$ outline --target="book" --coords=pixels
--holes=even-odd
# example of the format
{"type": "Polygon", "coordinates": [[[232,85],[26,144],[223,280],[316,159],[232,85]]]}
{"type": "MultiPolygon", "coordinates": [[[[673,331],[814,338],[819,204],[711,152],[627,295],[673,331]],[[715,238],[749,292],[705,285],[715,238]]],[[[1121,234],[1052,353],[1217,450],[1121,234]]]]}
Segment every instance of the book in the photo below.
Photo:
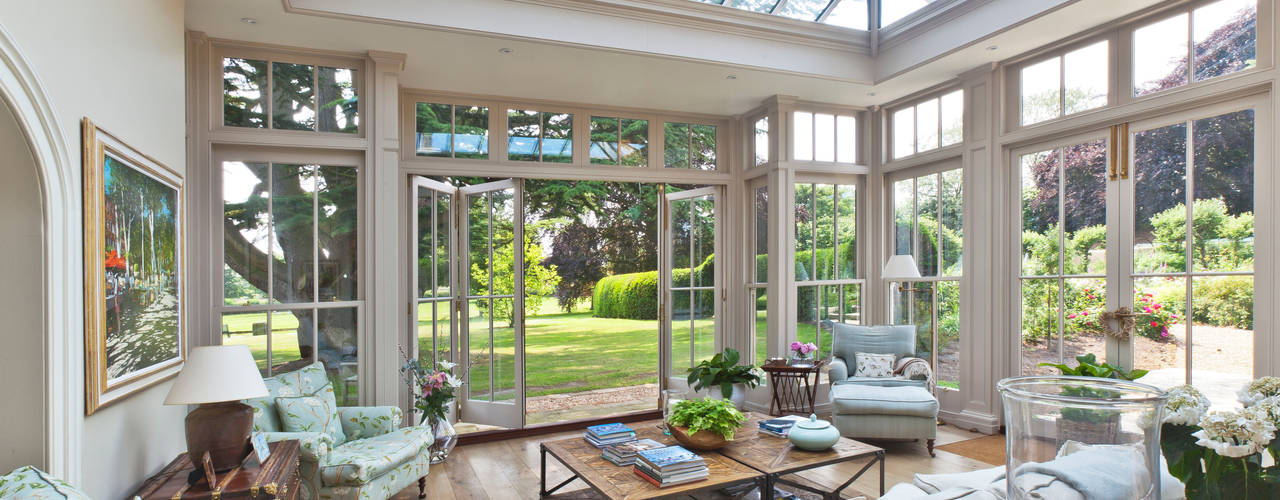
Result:
{"type": "Polygon", "coordinates": [[[629,433],[634,436],[634,429],[622,423],[612,423],[608,424],[604,424],[591,426],[587,427],[587,432],[601,438],[618,434],[622,434],[629,433]]]}
{"type": "Polygon", "coordinates": [[[761,430],[768,431],[776,435],[785,435],[795,423],[808,420],[807,418],[798,416],[788,416],[772,419],[759,421],[759,426],[761,430]]]}
{"type": "Polygon", "coordinates": [[[583,436],[585,440],[597,448],[603,449],[615,445],[622,444],[636,440],[634,434],[624,434],[613,437],[602,439],[594,436],[588,433],[583,436]]]}
{"type": "Polygon", "coordinates": [[[709,471],[704,467],[699,471],[691,473],[661,478],[648,471],[644,470],[639,467],[634,467],[633,471],[636,475],[659,488],[663,488],[707,479],[709,476],[709,471]]]}
{"type": "Polygon", "coordinates": [[[789,429],[785,431],[781,432],[777,432],[764,428],[760,428],[759,432],[766,435],[782,438],[787,438],[788,436],[789,429]]]}
{"type": "Polygon", "coordinates": [[[613,464],[620,466],[625,466],[632,465],[636,459],[636,454],[640,451],[665,447],[666,445],[651,439],[643,439],[606,447],[602,453],[602,457],[613,464]]]}
{"type": "Polygon", "coordinates": [[[678,445],[654,449],[639,451],[637,455],[639,459],[645,462],[658,472],[685,468],[691,465],[705,465],[705,461],[699,456],[678,445]]]}

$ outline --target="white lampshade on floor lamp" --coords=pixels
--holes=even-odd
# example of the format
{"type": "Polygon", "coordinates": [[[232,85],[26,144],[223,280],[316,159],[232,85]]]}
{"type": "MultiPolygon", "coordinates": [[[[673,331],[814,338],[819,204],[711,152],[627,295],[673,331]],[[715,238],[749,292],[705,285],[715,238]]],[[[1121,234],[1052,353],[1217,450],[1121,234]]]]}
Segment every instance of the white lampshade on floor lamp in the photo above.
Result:
{"type": "Polygon", "coordinates": [[[252,408],[239,400],[268,396],[268,391],[248,347],[243,345],[197,347],[190,350],[184,366],[171,388],[165,400],[165,405],[201,405],[186,416],[185,423],[188,455],[192,463],[200,463],[205,452],[209,452],[215,471],[225,471],[240,464],[249,451],[249,440],[253,416],[252,408]]]}
{"type": "MultiPolygon", "coordinates": [[[[912,255],[892,255],[886,263],[882,271],[882,279],[886,281],[902,281],[921,278],[918,268],[912,255]]],[[[916,291],[916,292],[925,290],[912,288],[908,289],[904,284],[899,286],[899,292],[916,291]]]]}

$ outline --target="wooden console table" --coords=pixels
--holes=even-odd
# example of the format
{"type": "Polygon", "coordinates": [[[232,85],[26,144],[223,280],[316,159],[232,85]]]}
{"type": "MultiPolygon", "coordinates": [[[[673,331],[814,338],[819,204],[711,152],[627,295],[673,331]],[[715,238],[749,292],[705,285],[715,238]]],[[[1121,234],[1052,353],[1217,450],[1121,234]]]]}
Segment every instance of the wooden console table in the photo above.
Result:
{"type": "Polygon", "coordinates": [[[300,455],[299,442],[292,440],[270,443],[271,454],[263,464],[236,468],[218,475],[217,483],[211,488],[203,478],[193,485],[187,485],[188,475],[194,468],[186,453],[182,453],[159,473],[146,481],[135,494],[143,500],[194,499],[277,499],[292,500],[297,498],[299,485],[298,466],[300,455]]]}
{"type": "Polygon", "coordinates": [[[769,374],[772,397],[770,409],[770,415],[797,414],[806,416],[815,412],[816,393],[824,360],[816,360],[810,363],[793,365],[784,360],[772,360],[761,366],[762,370],[769,374]]]}

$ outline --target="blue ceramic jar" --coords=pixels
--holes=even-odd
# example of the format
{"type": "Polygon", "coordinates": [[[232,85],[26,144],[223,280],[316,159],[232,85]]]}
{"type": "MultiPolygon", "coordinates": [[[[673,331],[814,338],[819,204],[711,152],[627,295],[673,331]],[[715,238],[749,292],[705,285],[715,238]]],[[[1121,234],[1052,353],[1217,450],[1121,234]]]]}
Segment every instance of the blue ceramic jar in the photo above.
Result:
{"type": "Polygon", "coordinates": [[[790,441],[795,447],[809,451],[823,451],[834,445],[841,436],[839,431],[828,421],[819,419],[812,413],[810,419],[806,421],[797,422],[790,431],[788,437],[790,441]]]}

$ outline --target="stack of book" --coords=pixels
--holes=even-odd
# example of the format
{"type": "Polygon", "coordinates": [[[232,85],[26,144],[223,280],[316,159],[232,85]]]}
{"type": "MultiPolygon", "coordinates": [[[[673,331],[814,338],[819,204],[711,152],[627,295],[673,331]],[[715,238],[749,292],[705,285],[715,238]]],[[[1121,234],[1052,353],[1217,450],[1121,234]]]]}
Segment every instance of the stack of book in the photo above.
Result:
{"type": "Polygon", "coordinates": [[[621,423],[611,423],[588,427],[583,439],[595,446],[602,449],[610,446],[635,441],[636,434],[633,429],[621,423]]]}
{"type": "Polygon", "coordinates": [[[705,461],[699,456],[680,446],[668,446],[668,447],[639,451],[635,460],[634,473],[660,488],[693,482],[707,479],[709,471],[705,461]]]}
{"type": "Polygon", "coordinates": [[[759,421],[760,432],[772,436],[785,438],[788,434],[794,424],[798,422],[808,420],[807,418],[794,415],[771,419],[759,421]]]}
{"type": "Polygon", "coordinates": [[[636,459],[637,453],[641,451],[665,447],[666,445],[651,439],[642,439],[607,447],[602,453],[602,457],[613,464],[620,466],[626,466],[633,465],[636,459]]]}

